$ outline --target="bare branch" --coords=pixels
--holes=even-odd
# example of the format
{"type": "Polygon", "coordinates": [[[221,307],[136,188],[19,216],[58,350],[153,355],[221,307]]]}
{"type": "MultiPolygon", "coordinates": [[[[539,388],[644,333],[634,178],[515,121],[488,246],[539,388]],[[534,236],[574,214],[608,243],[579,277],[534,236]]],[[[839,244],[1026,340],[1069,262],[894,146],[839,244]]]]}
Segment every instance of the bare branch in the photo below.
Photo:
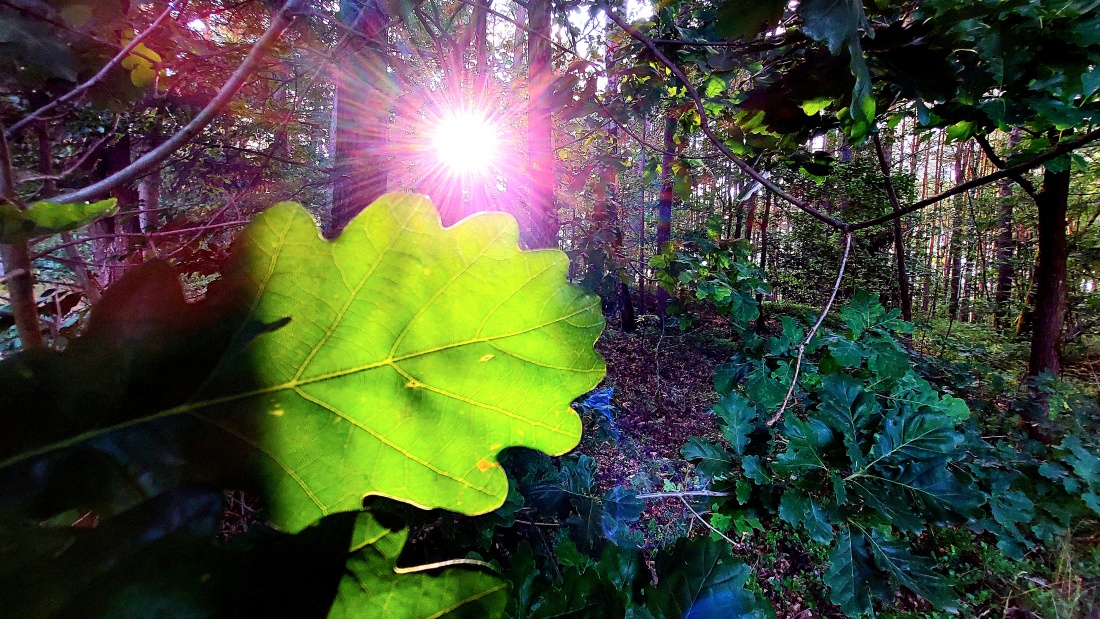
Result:
{"type": "Polygon", "coordinates": [[[849,255],[852,241],[852,232],[844,232],[845,245],[835,285],[827,303],[816,321],[799,346],[795,369],[789,388],[779,409],[766,424],[769,428],[779,420],[786,409],[799,379],[801,364],[804,357],[805,348],[818,331],[835,300],[842,281],[849,255]]]}
{"type": "Polygon", "coordinates": [[[1010,178],[1014,175],[1020,175],[1045,163],[1100,139],[1100,127],[1085,134],[1080,138],[1059,143],[1045,153],[1025,162],[958,185],[937,195],[917,202],[894,213],[852,224],[848,224],[848,229],[854,231],[886,223],[895,218],[915,212],[950,197],[1004,178],[1010,178]]]}
{"type": "MultiPolygon", "coordinates": [[[[1003,170],[1008,167],[1007,163],[1000,157],[997,154],[985,136],[981,135],[976,135],[973,137],[985,153],[988,159],[999,169],[1003,170]]],[[[1017,173],[1009,176],[1015,182],[1034,200],[1038,203],[1038,192],[1033,183],[1021,174],[1017,173]]]]}
{"type": "Polygon", "coordinates": [[[60,203],[83,202],[93,200],[118,187],[134,181],[159,164],[198,135],[220,112],[229,102],[255,69],[273,44],[293,21],[304,0],[289,0],[274,17],[269,27],[255,43],[244,61],[226,82],[212,100],[182,129],[162,144],[121,170],[103,180],[77,191],[55,197],[54,201],[60,203]]]}

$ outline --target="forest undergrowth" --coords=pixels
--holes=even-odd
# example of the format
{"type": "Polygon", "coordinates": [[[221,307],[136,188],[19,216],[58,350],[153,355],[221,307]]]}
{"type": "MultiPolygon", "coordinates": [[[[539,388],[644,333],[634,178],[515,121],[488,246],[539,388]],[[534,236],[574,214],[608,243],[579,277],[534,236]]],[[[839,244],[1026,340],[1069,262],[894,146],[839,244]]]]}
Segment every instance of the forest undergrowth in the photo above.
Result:
{"type": "MultiPolygon", "coordinates": [[[[601,492],[628,485],[642,496],[666,494],[648,502],[633,528],[644,536],[641,545],[649,554],[681,537],[707,536],[729,542],[734,556],[751,566],[761,592],[771,602],[779,619],[841,618],[848,615],[832,601],[822,580],[829,563],[827,548],[777,516],[763,518],[740,531],[715,531],[713,513],[677,493],[707,492],[708,481],[681,452],[690,437],[699,437],[730,448],[713,407],[720,400],[714,389],[715,372],[741,348],[731,335],[730,322],[703,304],[690,306],[691,325],[683,330],[649,321],[632,334],[609,329],[596,346],[607,362],[608,374],[597,395],[606,399],[602,406],[584,406],[585,434],[577,452],[591,456],[596,463],[596,484],[601,492]]],[[[998,536],[990,532],[976,534],[961,526],[927,529],[913,545],[928,553],[961,584],[961,605],[952,611],[940,608],[908,590],[900,591],[883,617],[909,618],[938,616],[999,617],[1010,619],[1093,617],[1100,597],[1100,557],[1094,525],[1083,534],[1075,531],[1049,548],[1035,548],[1018,561],[1008,560],[997,551],[998,536]]],[[[909,355],[923,377],[967,402],[992,441],[1024,397],[1017,371],[1027,350],[1021,343],[964,325],[957,331],[926,325],[914,335],[909,355]]],[[[1066,382],[1049,381],[1047,388],[1061,409],[1073,410],[1070,400],[1085,394],[1094,400],[1100,392],[1095,345],[1084,344],[1067,357],[1066,382]]],[[[782,335],[783,325],[776,314],[807,308],[769,302],[758,333],[764,337],[782,335]]]]}

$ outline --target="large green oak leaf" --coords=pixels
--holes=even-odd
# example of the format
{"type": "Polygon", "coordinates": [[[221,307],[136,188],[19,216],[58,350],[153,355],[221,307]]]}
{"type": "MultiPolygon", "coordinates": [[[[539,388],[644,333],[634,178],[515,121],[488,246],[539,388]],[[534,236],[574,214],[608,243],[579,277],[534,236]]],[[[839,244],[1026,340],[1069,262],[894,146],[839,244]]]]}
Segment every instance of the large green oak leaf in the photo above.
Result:
{"type": "Polygon", "coordinates": [[[520,252],[515,219],[503,213],[481,213],[445,229],[433,205],[423,196],[389,194],[368,207],[333,241],[322,240],[310,215],[300,206],[284,202],[265,211],[237,239],[225,277],[245,290],[251,305],[250,324],[289,323],[238,347],[239,352],[227,358],[199,399],[216,405],[209,411],[198,401],[194,412],[259,449],[272,519],[293,532],[330,513],[359,509],[365,495],[380,495],[424,507],[476,514],[492,511],[506,499],[508,481],[496,458],[504,447],[523,446],[559,456],[578,443],[582,424],[568,404],[600,382],[606,367],[592,346],[605,324],[597,298],[566,282],[567,257],[555,250],[520,252]]]}
{"type": "MultiPolygon", "coordinates": [[[[425,197],[393,194],[381,198],[352,221],[336,241],[322,239],[312,218],[301,206],[284,202],[260,214],[237,238],[216,297],[231,297],[232,320],[241,325],[228,347],[211,345],[206,376],[184,397],[162,398],[160,389],[143,394],[155,407],[100,398],[98,386],[62,381],[64,415],[47,416],[66,424],[24,434],[0,448],[0,470],[20,478],[13,466],[93,450],[160,484],[146,493],[191,480],[233,478],[261,490],[269,523],[294,533],[329,514],[360,510],[364,496],[379,495],[425,508],[443,508],[468,514],[486,513],[504,503],[509,483],[496,458],[505,447],[521,446],[559,455],[578,443],[582,424],[569,402],[598,384],[606,369],[592,347],[604,324],[598,298],[566,282],[566,255],[553,250],[520,251],[515,220],[505,213],[477,214],[447,229],[425,197]],[[108,404],[113,409],[79,412],[81,402],[108,404]],[[174,437],[161,462],[154,445],[174,437]]],[[[55,353],[39,365],[17,356],[0,371],[26,391],[60,371],[68,375],[79,369],[62,363],[82,348],[74,344],[73,352],[55,353]]],[[[115,346],[129,368],[140,360],[128,354],[127,343],[143,342],[162,328],[154,325],[128,334],[115,346]]],[[[118,299],[130,309],[114,315],[140,317],[152,299],[142,292],[118,299]]],[[[171,356],[162,355],[152,375],[173,375],[171,356]]],[[[218,304],[175,308],[181,314],[214,311],[218,304]]]]}

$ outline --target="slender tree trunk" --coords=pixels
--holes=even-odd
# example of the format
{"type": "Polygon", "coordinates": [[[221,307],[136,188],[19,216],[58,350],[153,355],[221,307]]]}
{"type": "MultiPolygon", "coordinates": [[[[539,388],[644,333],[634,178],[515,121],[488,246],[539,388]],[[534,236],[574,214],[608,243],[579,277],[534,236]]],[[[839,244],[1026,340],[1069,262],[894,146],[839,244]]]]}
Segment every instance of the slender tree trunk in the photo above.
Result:
{"type": "Polygon", "coordinates": [[[757,203],[757,198],[758,192],[749,197],[745,225],[744,238],[747,239],[751,245],[752,244],[755,227],[755,219],[757,203]]]}
{"type": "MultiPolygon", "coordinates": [[[[12,244],[0,244],[0,260],[3,266],[3,284],[6,288],[18,336],[24,349],[45,348],[45,343],[38,314],[34,285],[34,273],[28,244],[25,240],[12,244]]],[[[7,140],[3,134],[3,127],[0,125],[0,203],[6,202],[22,208],[16,196],[13,173],[7,140]]]]}
{"type": "Polygon", "coordinates": [[[351,38],[347,51],[338,62],[331,134],[334,167],[338,170],[334,178],[332,210],[325,234],[331,237],[337,236],[346,224],[387,190],[388,176],[388,130],[392,92],[388,92],[392,79],[388,76],[386,55],[381,51],[387,40],[386,29],[389,19],[383,0],[367,0],[358,14],[350,17],[350,26],[363,36],[351,38]]]}
{"type": "MultiPolygon", "coordinates": [[[[896,259],[896,271],[898,287],[899,303],[903,320],[912,321],[912,302],[906,266],[904,240],[900,216],[896,217],[893,221],[894,247],[896,259]]],[[[875,134],[874,141],[888,196],[892,209],[896,213],[901,207],[890,176],[890,163],[885,154],[879,136],[875,134]]],[[[902,161],[904,161],[904,118],[903,120],[903,140],[901,146],[902,161]]]]}
{"type": "MultiPolygon", "coordinates": [[[[618,166],[613,164],[608,171],[610,181],[606,197],[608,203],[606,209],[612,232],[612,255],[616,278],[616,289],[620,311],[620,326],[624,332],[630,333],[636,330],[636,320],[634,308],[628,284],[626,267],[629,263],[623,251],[623,238],[621,189],[618,166]]],[[[613,159],[619,156],[619,128],[617,123],[612,121],[609,126],[609,149],[613,159]]],[[[613,67],[615,59],[614,48],[608,44],[605,57],[608,68],[613,67]]],[[[608,83],[612,92],[618,89],[618,79],[613,79],[608,83]]]]}
{"type": "Polygon", "coordinates": [[[1070,170],[1055,173],[1046,170],[1038,205],[1039,254],[1035,278],[1036,298],[1034,322],[1028,368],[1028,376],[1034,376],[1047,371],[1058,374],[1060,370],[1061,333],[1065,315],[1067,250],[1066,239],[1066,214],[1070,181],[1070,170]]]}
{"type": "MultiPolygon", "coordinates": [[[[1008,309],[1007,305],[1012,292],[1014,273],[1012,258],[1015,252],[1013,233],[1014,222],[1012,197],[1013,192],[1011,179],[1005,178],[1001,183],[999,194],[998,217],[999,234],[996,241],[997,273],[996,290],[994,304],[994,327],[999,331],[1004,331],[1007,327],[1006,317],[1008,309]]],[[[1021,141],[1020,129],[1015,127],[1010,135],[1009,146],[1010,151],[1021,141]]]]}
{"type": "Polygon", "coordinates": [[[528,21],[531,31],[528,35],[529,72],[528,79],[529,106],[528,113],[528,142],[530,158],[530,205],[534,228],[529,245],[533,247],[556,247],[559,226],[554,197],[554,156],[552,148],[552,122],[549,100],[549,89],[552,82],[552,72],[550,46],[551,24],[551,0],[529,0],[528,5],[528,21]]]}
{"type": "MultiPolygon", "coordinates": [[[[674,158],[673,154],[675,133],[677,120],[671,109],[666,112],[664,129],[660,192],[658,208],[658,220],[656,238],[656,251],[660,253],[666,251],[671,239],[671,223],[675,178],[673,172],[674,158]]],[[[661,287],[658,291],[658,314],[663,325],[669,300],[668,293],[661,287]]]]}
{"type": "MultiPolygon", "coordinates": [[[[644,182],[647,150],[642,147],[638,167],[638,173],[640,184],[637,231],[638,245],[637,265],[638,273],[638,314],[645,315],[647,306],[646,296],[646,279],[645,275],[647,265],[645,253],[646,233],[646,187],[644,182]]],[[[648,116],[644,116],[642,120],[642,139],[646,139],[649,126],[648,116]]]]}
{"type": "Polygon", "coordinates": [[[765,205],[761,222],[760,266],[761,270],[766,272],[767,266],[767,256],[768,250],[770,214],[773,198],[771,191],[767,191],[764,202],[765,205]]]}
{"type": "MultiPolygon", "coordinates": [[[[962,213],[963,205],[961,196],[955,200],[952,219],[952,228],[950,246],[950,269],[949,292],[948,315],[950,320],[956,320],[958,316],[960,303],[960,287],[962,275],[962,242],[963,220],[962,213]]],[[[962,143],[956,146],[955,163],[955,183],[960,184],[965,181],[966,173],[967,150],[962,143]]]]}
{"type": "MultiPolygon", "coordinates": [[[[102,237],[93,242],[92,249],[101,284],[107,286],[121,278],[125,271],[127,263],[134,261],[134,255],[140,246],[139,236],[112,236],[121,233],[136,235],[140,233],[138,211],[139,202],[137,190],[128,185],[123,185],[111,191],[111,196],[118,201],[118,209],[121,214],[99,219],[90,226],[94,235],[102,237]]],[[[132,158],[130,134],[124,133],[115,143],[103,149],[97,171],[100,178],[106,178],[130,165],[132,158]]]]}

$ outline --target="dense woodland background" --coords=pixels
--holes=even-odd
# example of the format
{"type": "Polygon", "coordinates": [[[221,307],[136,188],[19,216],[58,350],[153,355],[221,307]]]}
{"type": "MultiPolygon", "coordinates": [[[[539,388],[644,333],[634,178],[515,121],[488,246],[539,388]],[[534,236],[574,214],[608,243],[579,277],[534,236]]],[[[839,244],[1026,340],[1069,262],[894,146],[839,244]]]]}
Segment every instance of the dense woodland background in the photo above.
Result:
{"type": "MultiPolygon", "coordinates": [[[[821,539],[797,518],[738,514],[705,502],[707,492],[748,492],[680,448],[694,434],[730,448],[730,414],[709,412],[747,373],[724,386],[722,363],[751,354],[754,338],[787,337],[784,351],[757,354],[779,397],[747,396],[760,410],[753,436],[765,436],[787,408],[810,411],[814,396],[796,390],[804,352],[812,381],[847,364],[835,342],[859,345],[862,329],[849,321],[820,360],[809,343],[819,327],[840,333],[855,311],[903,319],[914,327],[881,326],[923,380],[970,405],[974,437],[1027,454],[1035,468],[1077,451],[1063,437],[1080,436],[1095,455],[1100,259],[1100,6],[1084,0],[678,0],[624,3],[536,0],[150,1],[0,0],[0,194],[11,208],[0,231],[17,228],[15,213],[34,202],[77,203],[115,198],[118,210],[81,227],[5,236],[0,294],[0,354],[42,347],[64,349],[87,328],[90,309],[110,286],[148,260],[167,260],[195,301],[220,277],[234,234],[259,212],[280,201],[301,202],[331,238],[372,201],[393,190],[428,194],[448,226],[478,211],[502,211],[516,217],[525,248],[559,248],[570,256],[569,279],[600,295],[608,324],[600,349],[610,366],[605,401],[585,400],[588,462],[600,465],[586,492],[595,496],[622,481],[650,500],[631,525],[648,553],[680,536],[710,534],[773,572],[755,577],[781,617],[855,616],[874,607],[885,616],[931,616],[947,607],[930,594],[840,593],[821,539]],[[456,111],[480,116],[500,132],[501,152],[486,170],[460,174],[437,160],[432,131],[456,111]],[[813,315],[796,334],[785,318],[813,315]]],[[[1097,506],[1062,517],[1059,530],[997,558],[997,527],[955,527],[951,533],[898,529],[956,579],[964,616],[1096,617],[1100,610],[1097,506]]],[[[576,504],[542,522],[529,513],[521,537],[551,556],[552,536],[576,504]]],[[[1066,501],[1088,501],[1100,487],[1100,470],[1081,454],[1080,486],[1065,485],[1066,501]]],[[[1020,515],[1053,498],[1028,494],[1008,480],[988,482],[988,496],[1020,491],[1020,515]]],[[[881,380],[868,347],[853,367],[870,394],[881,380]]],[[[561,592],[570,575],[546,567],[546,598],[594,595],[561,592]]],[[[920,589],[903,570],[890,573],[902,592],[920,589]]],[[[584,608],[537,616],[599,616],[584,608]]],[[[992,517],[1027,531],[1030,519],[992,517]]],[[[979,462],[973,450],[950,463],[979,462]]],[[[436,541],[427,521],[421,539],[436,541]]],[[[560,470],[590,466],[574,459],[560,470]]]]}

